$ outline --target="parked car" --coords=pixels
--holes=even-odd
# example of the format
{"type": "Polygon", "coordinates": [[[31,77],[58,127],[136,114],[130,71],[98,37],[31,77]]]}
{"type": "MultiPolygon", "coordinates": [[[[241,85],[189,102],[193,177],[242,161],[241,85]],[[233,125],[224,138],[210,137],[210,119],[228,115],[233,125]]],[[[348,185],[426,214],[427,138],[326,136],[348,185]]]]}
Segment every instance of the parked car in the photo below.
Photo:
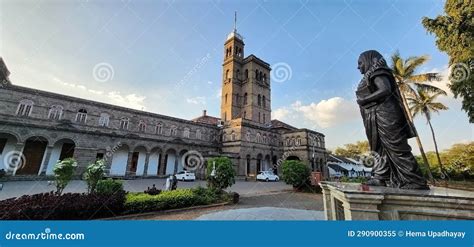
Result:
{"type": "Polygon", "coordinates": [[[176,178],[179,180],[184,181],[194,181],[196,178],[194,173],[192,172],[185,171],[181,171],[176,174],[176,178]]]}
{"type": "Polygon", "coordinates": [[[272,171],[261,171],[257,176],[257,180],[264,181],[279,181],[279,176],[274,174],[272,171]]]}

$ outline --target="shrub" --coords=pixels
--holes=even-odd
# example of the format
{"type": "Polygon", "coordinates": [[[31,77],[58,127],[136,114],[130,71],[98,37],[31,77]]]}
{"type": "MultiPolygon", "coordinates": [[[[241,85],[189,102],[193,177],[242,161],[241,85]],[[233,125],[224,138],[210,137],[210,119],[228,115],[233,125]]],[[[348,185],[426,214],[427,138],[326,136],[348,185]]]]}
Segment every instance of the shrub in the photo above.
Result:
{"type": "Polygon", "coordinates": [[[125,198],[125,191],[122,190],[110,195],[102,194],[68,193],[61,194],[53,193],[54,192],[31,195],[25,195],[18,198],[13,198],[0,201],[0,220],[84,220],[97,218],[110,217],[123,213],[125,198]]]}
{"type": "Polygon", "coordinates": [[[122,191],[123,191],[123,186],[122,182],[118,180],[108,179],[106,180],[102,180],[98,181],[96,188],[96,193],[98,194],[111,195],[117,192],[122,191]]]}
{"type": "Polygon", "coordinates": [[[106,167],[104,158],[100,160],[98,160],[94,163],[89,164],[86,169],[83,175],[83,179],[86,180],[87,185],[89,194],[90,193],[94,193],[96,190],[97,183],[103,178],[104,172],[106,167]]]}
{"type": "Polygon", "coordinates": [[[55,165],[53,169],[56,187],[57,189],[56,193],[61,194],[65,188],[72,178],[72,177],[77,166],[77,162],[72,158],[67,158],[61,161],[60,161],[55,165]]]}
{"type": "Polygon", "coordinates": [[[229,187],[235,183],[235,173],[232,162],[229,158],[225,157],[217,157],[208,160],[207,165],[207,177],[208,187],[210,188],[222,190],[229,187]],[[211,174],[214,168],[215,163],[215,174],[211,174]]]}
{"type": "Polygon", "coordinates": [[[310,169],[304,164],[300,161],[296,160],[287,160],[283,162],[282,167],[282,175],[284,182],[291,185],[295,188],[299,188],[298,189],[307,184],[310,184],[310,169]]]}
{"type": "MultiPolygon", "coordinates": [[[[126,197],[125,208],[125,213],[139,213],[153,211],[182,208],[200,205],[205,205],[214,203],[225,200],[226,196],[221,196],[216,190],[199,187],[192,189],[179,189],[171,191],[164,191],[157,195],[151,195],[144,193],[128,193],[126,197]]],[[[222,194],[227,196],[227,193],[222,194]]]]}

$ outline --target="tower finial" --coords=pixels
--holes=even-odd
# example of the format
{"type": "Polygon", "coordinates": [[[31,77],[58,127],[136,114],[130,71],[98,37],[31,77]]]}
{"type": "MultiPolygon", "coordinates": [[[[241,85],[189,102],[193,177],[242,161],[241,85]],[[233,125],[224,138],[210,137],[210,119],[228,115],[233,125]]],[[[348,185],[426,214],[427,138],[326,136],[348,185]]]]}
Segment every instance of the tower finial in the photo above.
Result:
{"type": "Polygon", "coordinates": [[[237,11],[235,11],[234,16],[234,32],[236,32],[237,28],[236,29],[237,17],[237,11]]]}

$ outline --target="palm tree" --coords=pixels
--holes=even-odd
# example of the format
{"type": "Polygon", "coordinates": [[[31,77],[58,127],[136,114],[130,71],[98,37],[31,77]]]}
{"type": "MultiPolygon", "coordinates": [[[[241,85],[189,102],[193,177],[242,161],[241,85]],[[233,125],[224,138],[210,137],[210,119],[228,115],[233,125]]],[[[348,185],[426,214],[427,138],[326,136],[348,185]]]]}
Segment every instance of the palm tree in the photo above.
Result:
{"type": "MultiPolygon", "coordinates": [[[[415,56],[410,57],[405,60],[400,55],[397,50],[392,56],[392,67],[393,73],[401,94],[403,104],[407,113],[408,119],[413,124],[413,118],[407,103],[407,96],[416,96],[416,89],[422,89],[426,91],[435,93],[444,91],[432,85],[425,83],[430,81],[440,80],[441,76],[437,73],[430,73],[416,74],[415,72],[417,68],[429,60],[429,56],[424,55],[419,57],[415,56]]],[[[434,183],[433,177],[429,168],[429,163],[423,148],[419,135],[416,132],[416,139],[419,149],[427,170],[430,180],[434,183]]]]}
{"type": "Polygon", "coordinates": [[[424,114],[428,123],[430,127],[437,157],[438,163],[440,167],[441,175],[445,176],[444,169],[440,158],[434,131],[431,122],[431,112],[438,112],[441,110],[446,110],[449,108],[443,104],[439,102],[435,102],[436,98],[441,95],[446,95],[446,92],[440,92],[432,93],[423,89],[419,88],[416,96],[411,96],[407,98],[410,108],[409,108],[414,118],[418,114],[424,114]]]}

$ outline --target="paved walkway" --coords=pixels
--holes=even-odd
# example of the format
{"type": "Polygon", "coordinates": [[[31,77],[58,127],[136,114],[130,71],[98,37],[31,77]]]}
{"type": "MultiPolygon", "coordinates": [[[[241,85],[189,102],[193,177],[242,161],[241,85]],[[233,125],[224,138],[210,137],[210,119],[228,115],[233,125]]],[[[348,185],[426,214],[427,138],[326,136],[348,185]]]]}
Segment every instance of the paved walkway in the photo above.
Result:
{"type": "Polygon", "coordinates": [[[250,208],[227,210],[206,214],[196,218],[196,220],[324,220],[324,212],[322,211],[294,209],[271,207],[259,207],[257,208],[250,208]]]}
{"type": "MultiPolygon", "coordinates": [[[[3,184],[3,188],[0,192],[0,200],[27,194],[34,194],[52,191],[55,190],[55,186],[47,181],[9,181],[7,182],[0,182],[0,184],[3,184]]],[[[291,186],[287,185],[283,182],[266,182],[244,181],[239,180],[228,190],[238,192],[242,197],[262,194],[266,194],[272,192],[278,192],[292,189],[291,186]]],[[[125,190],[133,192],[141,192],[155,184],[157,188],[163,188],[165,183],[165,179],[136,179],[134,180],[124,180],[123,182],[125,190]]],[[[74,180],[69,183],[64,192],[86,192],[87,188],[85,181],[79,180],[74,180]]],[[[206,181],[200,180],[186,182],[178,181],[178,188],[190,188],[200,186],[206,187],[206,181]]]]}

